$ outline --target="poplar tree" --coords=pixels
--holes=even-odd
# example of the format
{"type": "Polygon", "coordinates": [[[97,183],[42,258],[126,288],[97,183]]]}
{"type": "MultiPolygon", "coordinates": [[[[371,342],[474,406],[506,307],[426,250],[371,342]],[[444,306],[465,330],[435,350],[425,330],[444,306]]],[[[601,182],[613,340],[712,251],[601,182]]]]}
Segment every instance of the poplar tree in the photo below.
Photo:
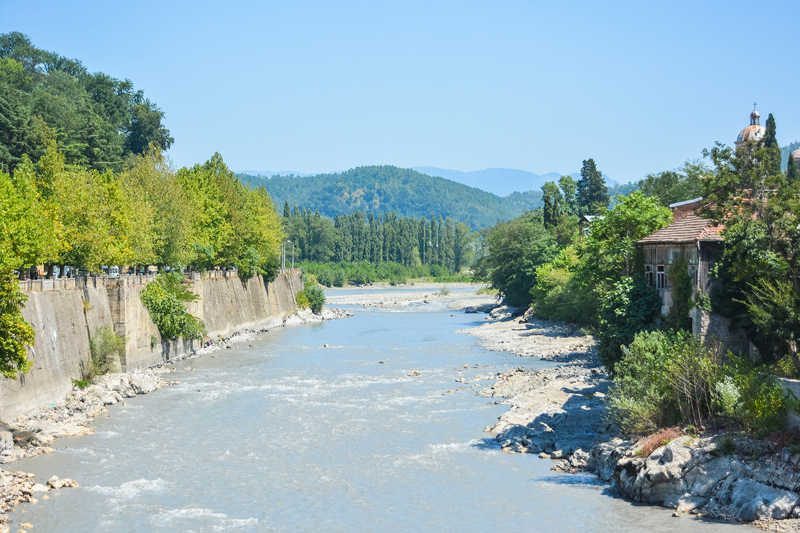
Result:
{"type": "Polygon", "coordinates": [[[797,181],[800,177],[800,172],[794,159],[790,154],[788,159],[788,163],[786,175],[789,182],[792,183],[797,181]]]}
{"type": "Polygon", "coordinates": [[[762,141],[763,147],[768,150],[769,157],[768,155],[767,165],[771,174],[776,174],[780,173],[781,158],[780,149],[776,136],[776,123],[772,114],[770,113],[766,122],[766,131],[762,141]]]}

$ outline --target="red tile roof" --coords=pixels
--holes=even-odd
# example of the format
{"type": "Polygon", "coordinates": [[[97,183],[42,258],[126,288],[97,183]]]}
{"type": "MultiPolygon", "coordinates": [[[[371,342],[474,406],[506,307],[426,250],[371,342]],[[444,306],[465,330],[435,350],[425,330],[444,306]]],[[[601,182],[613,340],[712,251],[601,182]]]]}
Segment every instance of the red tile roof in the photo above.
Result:
{"type": "Polygon", "coordinates": [[[655,244],[686,243],[700,241],[722,241],[723,239],[721,232],[725,227],[721,225],[713,226],[710,220],[702,218],[694,214],[688,214],[679,220],[639,240],[637,244],[655,244]]]}

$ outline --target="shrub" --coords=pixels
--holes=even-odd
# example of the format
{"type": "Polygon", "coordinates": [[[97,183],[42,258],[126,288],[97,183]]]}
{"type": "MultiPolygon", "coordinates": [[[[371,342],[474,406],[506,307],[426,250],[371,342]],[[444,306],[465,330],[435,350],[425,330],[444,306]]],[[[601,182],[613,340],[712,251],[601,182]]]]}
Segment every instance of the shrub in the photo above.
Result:
{"type": "Polygon", "coordinates": [[[73,386],[77,386],[80,390],[82,390],[86,389],[89,385],[89,381],[85,379],[72,379],[73,386]]]}
{"type": "Polygon", "coordinates": [[[26,373],[32,366],[32,361],[27,360],[27,347],[34,344],[36,332],[32,325],[24,319],[21,313],[27,296],[20,291],[18,281],[14,279],[10,270],[0,273],[0,376],[11,379],[16,378],[18,372],[26,373]]]}
{"type": "Polygon", "coordinates": [[[637,443],[638,447],[637,454],[644,457],[649,457],[656,449],[667,444],[671,441],[681,436],[681,432],[679,426],[674,426],[674,427],[663,429],[649,436],[642,439],[637,443]]]}
{"type": "Polygon", "coordinates": [[[162,284],[158,282],[149,283],[142,291],[141,296],[142,302],[148,310],[151,318],[158,328],[163,339],[171,339],[180,337],[191,339],[202,340],[206,334],[205,324],[199,319],[191,315],[181,301],[172,293],[167,291],[162,284]]]}
{"type": "Polygon", "coordinates": [[[296,303],[297,307],[302,308],[310,308],[311,304],[306,294],[305,290],[300,290],[296,295],[296,303]]]}
{"type": "Polygon", "coordinates": [[[582,285],[575,273],[580,264],[577,247],[573,245],[561,251],[553,261],[536,269],[536,285],[531,289],[532,307],[534,314],[541,318],[585,324],[593,324],[597,322],[598,303],[594,291],[588,289],[582,285]]]}
{"type": "Polygon", "coordinates": [[[669,269],[669,276],[672,283],[672,301],[667,315],[665,321],[667,327],[676,331],[691,331],[691,319],[688,314],[692,307],[692,297],[693,291],[691,278],[688,271],[688,262],[682,253],[672,264],[669,269]]]}
{"type": "Polygon", "coordinates": [[[723,367],[724,376],[722,382],[732,382],[741,396],[741,405],[737,412],[733,413],[734,417],[739,419],[750,430],[770,432],[779,430],[785,427],[789,410],[796,407],[797,400],[782,388],[775,377],[768,373],[768,368],[754,363],[747,358],[737,356],[729,352],[728,357],[731,361],[723,367]]]}
{"type": "Polygon", "coordinates": [[[451,292],[450,288],[446,286],[442,286],[439,290],[439,294],[443,296],[446,296],[450,294],[451,292]]]}
{"type": "Polygon", "coordinates": [[[599,353],[601,361],[612,374],[615,370],[615,365],[622,356],[622,346],[630,344],[637,333],[646,330],[654,329],[652,322],[653,318],[660,313],[661,303],[661,298],[657,291],[648,285],[642,276],[634,278],[627,277],[614,284],[613,288],[604,295],[601,300],[600,321],[597,331],[597,337],[599,341],[599,353]]]}
{"type": "Polygon", "coordinates": [[[90,380],[95,376],[104,374],[112,370],[114,366],[114,356],[120,357],[124,355],[125,349],[125,339],[115,334],[111,326],[97,327],[95,334],[90,339],[91,364],[88,372],[84,372],[84,379],[90,380]]]}
{"type": "Polygon", "coordinates": [[[724,436],[719,439],[717,443],[716,451],[724,455],[731,455],[735,453],[736,449],[736,444],[734,440],[731,436],[724,436]]]}
{"type": "Polygon", "coordinates": [[[318,285],[313,285],[303,291],[308,303],[308,305],[314,314],[320,314],[325,302],[325,297],[323,288],[318,285]]]}

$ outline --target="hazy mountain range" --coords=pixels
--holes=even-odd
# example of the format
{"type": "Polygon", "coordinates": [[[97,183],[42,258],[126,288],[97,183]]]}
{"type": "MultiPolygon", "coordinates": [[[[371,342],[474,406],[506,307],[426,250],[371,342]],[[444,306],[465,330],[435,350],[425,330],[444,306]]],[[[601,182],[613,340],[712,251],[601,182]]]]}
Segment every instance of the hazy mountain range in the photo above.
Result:
{"type": "MultiPolygon", "coordinates": [[[[540,174],[516,169],[490,168],[483,170],[465,172],[428,166],[412,167],[412,169],[422,174],[443,178],[504,197],[516,192],[539,191],[542,185],[549,181],[558,181],[562,174],[555,172],[540,174]]],[[[269,171],[241,170],[241,174],[271,178],[277,175],[284,176],[293,175],[297,177],[303,177],[311,175],[292,171],[269,171]]],[[[604,175],[609,187],[618,184],[604,175]]],[[[581,179],[578,172],[568,174],[576,180],[581,179]]]]}

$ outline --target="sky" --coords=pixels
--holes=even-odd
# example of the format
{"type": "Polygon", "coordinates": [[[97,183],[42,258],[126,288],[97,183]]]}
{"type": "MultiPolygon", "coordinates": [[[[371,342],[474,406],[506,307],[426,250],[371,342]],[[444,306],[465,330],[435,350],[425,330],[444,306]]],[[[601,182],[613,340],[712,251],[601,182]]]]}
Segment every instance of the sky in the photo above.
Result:
{"type": "Polygon", "coordinates": [[[129,79],[165,112],[165,122],[176,141],[168,154],[177,166],[194,165],[220,152],[230,168],[315,173],[345,170],[364,165],[430,166],[468,171],[492,167],[563,173],[579,171],[583,159],[593,158],[601,171],[621,182],[640,179],[648,173],[674,169],[719,141],[731,146],[757,101],[763,124],[769,112],[775,115],[780,145],[800,139],[800,70],[796,64],[800,43],[800,1],[552,2],[323,1],[317,2],[158,1],[116,2],[100,1],[0,0],[0,32],[21,31],[38,47],[81,60],[89,70],[129,79]]]}

